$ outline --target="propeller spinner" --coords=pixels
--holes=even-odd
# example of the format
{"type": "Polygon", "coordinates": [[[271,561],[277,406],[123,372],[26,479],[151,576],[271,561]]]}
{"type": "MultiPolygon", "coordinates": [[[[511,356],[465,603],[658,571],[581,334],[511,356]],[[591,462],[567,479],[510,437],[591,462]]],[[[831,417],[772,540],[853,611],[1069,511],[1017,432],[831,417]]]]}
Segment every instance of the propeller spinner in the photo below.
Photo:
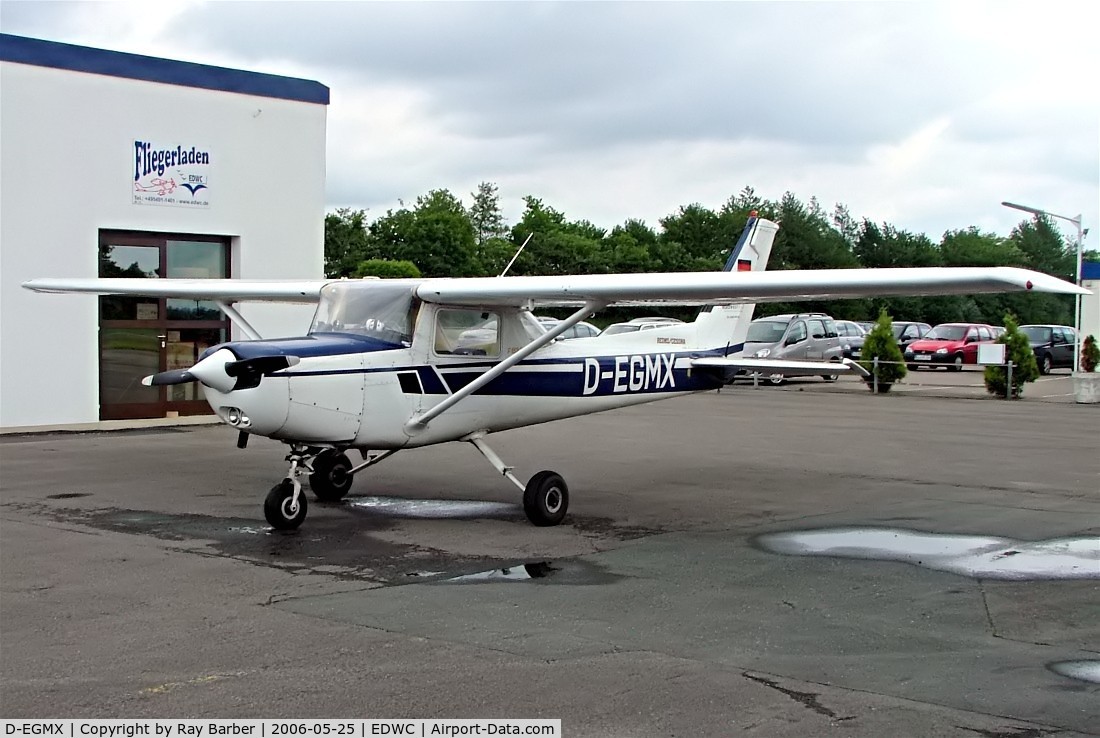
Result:
{"type": "Polygon", "coordinates": [[[230,349],[222,348],[202,359],[189,369],[178,369],[170,370],[145,377],[141,383],[147,386],[156,386],[180,384],[196,381],[223,393],[239,389],[247,389],[257,386],[263,377],[298,364],[300,357],[281,355],[263,356],[239,361],[230,349]]]}

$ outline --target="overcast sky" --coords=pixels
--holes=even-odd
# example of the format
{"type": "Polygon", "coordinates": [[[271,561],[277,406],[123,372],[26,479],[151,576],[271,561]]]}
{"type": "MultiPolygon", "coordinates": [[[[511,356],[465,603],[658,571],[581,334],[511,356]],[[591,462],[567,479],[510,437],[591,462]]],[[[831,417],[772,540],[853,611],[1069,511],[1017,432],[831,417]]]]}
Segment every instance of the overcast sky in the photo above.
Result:
{"type": "Polygon", "coordinates": [[[693,201],[714,209],[747,185],[771,200],[789,190],[804,201],[815,195],[826,209],[844,202],[853,215],[938,237],[946,230],[975,226],[1004,235],[1026,215],[1000,206],[1007,199],[1071,217],[1081,213],[1092,232],[1084,247],[1096,249],[1100,224],[1100,3],[1062,2],[533,2],[194,2],[84,3],[1,0],[0,27],[6,33],[316,80],[332,88],[328,120],[327,206],[365,208],[372,219],[433,189],[447,188],[468,203],[479,181],[495,182],[509,223],[517,220],[530,193],[566,215],[608,228],[634,217],[651,224],[693,201]]]}

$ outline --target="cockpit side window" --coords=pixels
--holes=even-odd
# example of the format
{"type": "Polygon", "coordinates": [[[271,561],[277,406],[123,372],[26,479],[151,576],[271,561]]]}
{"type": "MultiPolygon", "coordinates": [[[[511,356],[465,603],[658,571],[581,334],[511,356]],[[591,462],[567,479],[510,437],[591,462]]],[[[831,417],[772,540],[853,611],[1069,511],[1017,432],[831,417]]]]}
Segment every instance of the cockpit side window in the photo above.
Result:
{"type": "Polygon", "coordinates": [[[494,312],[472,309],[439,309],[436,314],[436,326],[434,342],[435,353],[446,355],[485,356],[498,356],[500,352],[500,315],[494,312]]]}

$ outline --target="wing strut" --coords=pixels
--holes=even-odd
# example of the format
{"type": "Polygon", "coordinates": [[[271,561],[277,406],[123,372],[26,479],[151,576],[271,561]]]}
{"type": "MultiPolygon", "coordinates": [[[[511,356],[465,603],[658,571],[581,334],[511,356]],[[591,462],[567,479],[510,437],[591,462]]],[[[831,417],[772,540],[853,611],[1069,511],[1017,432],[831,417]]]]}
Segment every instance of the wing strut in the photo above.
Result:
{"type": "Polygon", "coordinates": [[[556,325],[546,333],[538,337],[498,364],[433,407],[418,415],[413,416],[405,425],[406,432],[412,434],[424,429],[430,421],[470,395],[484,387],[515,365],[540,348],[546,345],[591,314],[603,308],[604,302],[589,300],[584,306],[556,325]]]}
{"type": "Polygon", "coordinates": [[[215,301],[218,306],[241,330],[250,340],[262,340],[262,336],[258,333],[236,309],[227,302],[222,300],[215,301]]]}

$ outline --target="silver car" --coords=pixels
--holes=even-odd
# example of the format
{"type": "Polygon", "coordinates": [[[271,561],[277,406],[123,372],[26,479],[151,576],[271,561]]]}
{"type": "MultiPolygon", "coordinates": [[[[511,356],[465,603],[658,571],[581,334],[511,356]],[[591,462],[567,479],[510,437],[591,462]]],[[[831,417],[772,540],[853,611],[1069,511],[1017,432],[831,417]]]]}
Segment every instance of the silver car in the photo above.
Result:
{"type": "MultiPolygon", "coordinates": [[[[757,319],[750,324],[744,348],[744,356],[754,358],[766,358],[787,360],[822,361],[840,362],[843,354],[842,344],[834,321],[830,316],[820,313],[780,315],[757,319]]],[[[786,372],[769,375],[768,380],[773,384],[782,384],[788,376],[813,376],[813,372],[799,373],[786,372]]],[[[821,375],[826,381],[837,381],[839,374],[821,375]]]]}

